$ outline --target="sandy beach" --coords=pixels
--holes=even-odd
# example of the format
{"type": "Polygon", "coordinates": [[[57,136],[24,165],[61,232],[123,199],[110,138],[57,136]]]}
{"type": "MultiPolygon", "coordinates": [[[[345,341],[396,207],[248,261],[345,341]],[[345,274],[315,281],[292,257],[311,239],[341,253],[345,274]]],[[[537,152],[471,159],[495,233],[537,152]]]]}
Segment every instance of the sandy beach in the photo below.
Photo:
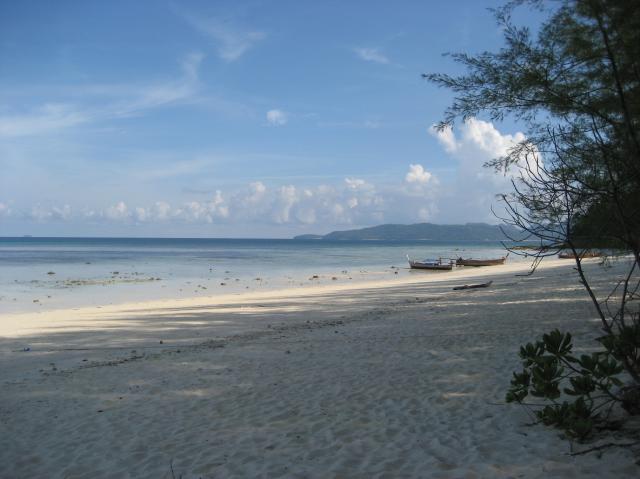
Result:
{"type": "MultiPolygon", "coordinates": [[[[638,477],[640,470],[635,452],[621,447],[584,455],[570,455],[594,445],[571,443],[555,431],[536,424],[522,407],[503,404],[511,373],[518,368],[518,346],[554,328],[572,331],[578,347],[590,347],[600,325],[569,261],[548,260],[534,276],[522,276],[528,264],[514,263],[492,268],[465,269],[443,274],[408,275],[383,281],[338,284],[274,291],[5,315],[0,322],[1,391],[0,396],[0,477],[13,478],[191,478],[264,477],[371,478],[422,477],[447,478],[638,477]],[[453,292],[452,286],[491,281],[491,288],[453,292]]],[[[604,270],[593,261],[588,266],[604,283],[619,274],[617,266],[604,270]]]]}

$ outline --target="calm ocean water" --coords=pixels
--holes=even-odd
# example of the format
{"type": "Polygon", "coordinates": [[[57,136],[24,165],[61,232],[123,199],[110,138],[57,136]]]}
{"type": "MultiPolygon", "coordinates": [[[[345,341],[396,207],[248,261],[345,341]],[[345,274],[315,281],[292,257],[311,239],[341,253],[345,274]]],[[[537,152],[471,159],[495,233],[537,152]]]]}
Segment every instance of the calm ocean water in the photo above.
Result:
{"type": "Polygon", "coordinates": [[[166,298],[204,296],[260,289],[271,289],[337,281],[354,281],[384,278],[396,274],[411,274],[407,268],[406,255],[416,258],[496,257],[504,255],[504,248],[498,242],[374,241],[322,241],[271,239],[175,239],[153,238],[0,238],[0,312],[28,311],[166,298]],[[316,274],[319,278],[310,280],[316,274]]]}

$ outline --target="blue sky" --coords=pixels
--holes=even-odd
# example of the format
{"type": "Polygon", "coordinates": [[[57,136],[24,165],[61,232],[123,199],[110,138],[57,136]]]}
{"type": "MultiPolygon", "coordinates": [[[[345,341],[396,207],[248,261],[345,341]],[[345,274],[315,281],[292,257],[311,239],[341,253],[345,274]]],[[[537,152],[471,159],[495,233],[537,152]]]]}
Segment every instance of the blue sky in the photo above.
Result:
{"type": "Polygon", "coordinates": [[[0,235],[22,235],[284,237],[307,232],[323,232],[385,223],[495,221],[489,209],[495,194],[508,188],[508,180],[482,169],[482,164],[522,137],[516,124],[496,124],[477,119],[438,135],[429,127],[439,120],[452,97],[421,79],[421,72],[455,72],[457,68],[443,53],[495,50],[501,46],[501,35],[488,9],[503,2],[455,1],[351,1],[162,2],[155,1],[37,1],[0,2],[0,235]]]}

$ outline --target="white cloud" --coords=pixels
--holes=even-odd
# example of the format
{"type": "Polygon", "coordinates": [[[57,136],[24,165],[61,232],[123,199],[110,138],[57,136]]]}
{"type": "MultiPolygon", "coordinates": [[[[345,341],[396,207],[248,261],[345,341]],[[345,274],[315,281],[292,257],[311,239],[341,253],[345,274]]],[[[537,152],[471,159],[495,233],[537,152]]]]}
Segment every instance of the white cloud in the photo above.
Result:
{"type": "Polygon", "coordinates": [[[259,42],[266,38],[266,34],[261,31],[243,29],[226,21],[216,18],[207,18],[189,13],[182,12],[182,16],[186,19],[189,24],[201,33],[213,40],[217,47],[217,51],[220,58],[228,62],[236,61],[259,42]]]}
{"type": "Polygon", "coordinates": [[[285,125],[288,121],[288,115],[284,111],[277,109],[274,109],[267,111],[266,116],[267,123],[272,126],[281,126],[285,125]]]}
{"type": "Polygon", "coordinates": [[[27,215],[27,217],[38,222],[55,221],[67,221],[71,219],[74,213],[71,206],[67,204],[60,207],[56,206],[48,207],[43,206],[40,204],[35,204],[27,215]]]}
{"type": "Polygon", "coordinates": [[[297,189],[292,185],[287,185],[279,188],[276,198],[276,205],[272,215],[275,222],[281,224],[290,222],[290,213],[292,208],[298,201],[297,189]]]}
{"type": "Polygon", "coordinates": [[[0,202],[0,217],[7,217],[11,215],[12,211],[8,203],[0,202]]]}
{"type": "Polygon", "coordinates": [[[365,180],[359,179],[355,179],[345,178],[345,183],[349,189],[355,190],[360,189],[366,186],[366,184],[365,180]]]}
{"type": "Polygon", "coordinates": [[[456,176],[439,201],[439,210],[447,214],[451,221],[480,221],[495,222],[496,219],[491,212],[491,207],[500,209],[496,199],[496,194],[509,192],[512,188],[510,175],[496,174],[492,169],[488,169],[483,166],[486,162],[506,154],[510,148],[527,139],[523,133],[503,134],[490,122],[471,118],[462,124],[456,132],[449,128],[441,131],[431,128],[430,132],[439,142],[455,164],[456,176]]]}
{"type": "Polygon", "coordinates": [[[252,183],[250,183],[250,187],[254,195],[260,195],[260,196],[266,192],[266,187],[262,182],[258,181],[252,183]]]}
{"type": "MultiPolygon", "coordinates": [[[[446,152],[452,174],[436,174],[427,161],[406,161],[406,170],[397,172],[394,178],[388,176],[375,180],[354,175],[331,181],[306,179],[304,183],[275,183],[271,180],[258,179],[243,186],[229,186],[211,193],[211,186],[203,188],[203,183],[193,183],[193,190],[166,191],[167,197],[147,202],[140,201],[149,191],[141,190],[131,196],[123,189],[112,203],[96,204],[97,198],[86,208],[81,202],[59,205],[11,203],[11,221],[59,221],[97,224],[103,222],[112,222],[130,226],[159,224],[174,225],[189,223],[194,225],[216,223],[232,229],[238,225],[258,225],[264,232],[271,228],[301,228],[305,225],[314,225],[314,230],[330,230],[346,226],[353,227],[389,222],[408,223],[420,221],[445,222],[496,221],[490,211],[496,194],[509,191],[511,179],[482,167],[483,163],[499,154],[503,154],[515,143],[524,139],[523,133],[503,134],[493,124],[471,119],[443,136],[431,130],[446,152]]],[[[163,181],[166,176],[194,175],[205,168],[206,162],[184,160],[176,162],[171,170],[157,173],[163,181]]],[[[0,203],[0,215],[6,216],[10,204],[0,203]]]]}
{"type": "Polygon", "coordinates": [[[135,207],[133,215],[137,222],[143,222],[149,219],[149,215],[148,211],[144,208],[140,207],[135,207]]]}
{"type": "Polygon", "coordinates": [[[405,181],[408,183],[426,184],[431,180],[433,175],[429,172],[425,170],[423,166],[419,164],[409,164],[409,171],[405,177],[405,181]]]}
{"type": "Polygon", "coordinates": [[[358,47],[353,49],[353,50],[359,58],[366,61],[378,63],[383,64],[387,64],[391,62],[388,57],[383,54],[378,50],[374,48],[368,48],[358,47]]]}
{"type": "Polygon", "coordinates": [[[429,127],[429,133],[436,137],[443,146],[446,152],[451,153],[455,152],[457,145],[455,136],[451,127],[447,126],[441,130],[439,130],[434,126],[429,127]]]}
{"type": "Polygon", "coordinates": [[[490,122],[470,118],[460,126],[461,137],[459,139],[449,126],[440,132],[434,127],[430,127],[430,133],[436,137],[448,153],[453,154],[455,158],[466,163],[478,163],[483,164],[487,161],[506,154],[510,148],[527,138],[522,132],[518,132],[513,135],[509,134],[503,134],[490,122]]]}
{"type": "Polygon", "coordinates": [[[119,201],[118,203],[114,205],[109,207],[104,211],[104,215],[107,219],[115,221],[120,221],[125,220],[130,218],[130,214],[129,210],[127,206],[123,201],[119,201]]]}
{"type": "Polygon", "coordinates": [[[86,112],[77,110],[73,105],[54,103],[47,103],[35,109],[28,113],[0,117],[0,137],[14,137],[36,135],[52,130],[74,126],[89,121],[91,115],[86,112]]]}
{"type": "Polygon", "coordinates": [[[132,89],[123,99],[116,103],[105,107],[101,115],[108,117],[126,117],[138,114],[146,110],[174,104],[189,100],[197,93],[199,86],[199,68],[205,56],[197,51],[186,56],[181,63],[182,76],[174,80],[154,84],[150,84],[138,89],[132,89]]]}
{"type": "Polygon", "coordinates": [[[164,221],[170,218],[171,206],[167,202],[161,201],[157,201],[153,207],[152,213],[152,217],[160,221],[164,221]]]}
{"type": "Polygon", "coordinates": [[[193,201],[185,203],[183,206],[177,209],[174,215],[177,218],[189,222],[199,222],[212,223],[216,220],[225,219],[229,216],[229,208],[220,190],[217,190],[214,196],[211,200],[203,202],[193,201]]]}
{"type": "Polygon", "coordinates": [[[148,110],[178,103],[189,100],[196,94],[199,85],[198,71],[204,55],[193,52],[182,61],[182,76],[174,80],[141,86],[104,85],[94,90],[87,88],[88,96],[84,99],[86,104],[63,102],[47,102],[26,112],[0,116],[0,137],[15,137],[40,135],[84,124],[112,119],[123,118],[141,114],[148,110]],[[108,102],[104,103],[104,97],[108,97],[108,102]]]}

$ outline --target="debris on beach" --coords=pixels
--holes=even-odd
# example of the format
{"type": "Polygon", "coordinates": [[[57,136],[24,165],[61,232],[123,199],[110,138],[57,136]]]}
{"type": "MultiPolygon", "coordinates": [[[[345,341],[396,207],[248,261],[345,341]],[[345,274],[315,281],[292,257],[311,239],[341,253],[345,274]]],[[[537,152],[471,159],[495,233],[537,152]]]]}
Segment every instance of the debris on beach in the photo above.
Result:
{"type": "Polygon", "coordinates": [[[466,285],[453,287],[453,290],[460,290],[471,289],[484,288],[489,287],[492,283],[494,281],[490,281],[486,283],[476,284],[466,285]]]}

